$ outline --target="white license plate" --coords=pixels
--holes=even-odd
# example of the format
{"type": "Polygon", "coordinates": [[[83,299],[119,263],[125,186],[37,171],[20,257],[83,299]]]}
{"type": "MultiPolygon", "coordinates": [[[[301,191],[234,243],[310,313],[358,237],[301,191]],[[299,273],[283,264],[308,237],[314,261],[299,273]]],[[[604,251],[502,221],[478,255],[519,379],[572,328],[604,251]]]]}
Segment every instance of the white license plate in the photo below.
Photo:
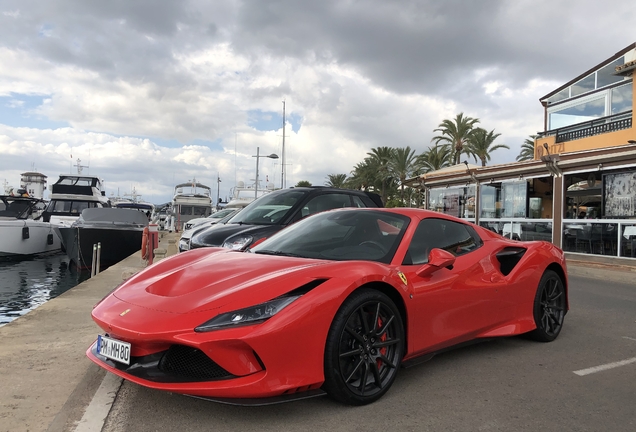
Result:
{"type": "Polygon", "coordinates": [[[98,335],[97,344],[97,353],[112,360],[129,365],[130,361],[131,344],[107,337],[106,336],[98,335]]]}

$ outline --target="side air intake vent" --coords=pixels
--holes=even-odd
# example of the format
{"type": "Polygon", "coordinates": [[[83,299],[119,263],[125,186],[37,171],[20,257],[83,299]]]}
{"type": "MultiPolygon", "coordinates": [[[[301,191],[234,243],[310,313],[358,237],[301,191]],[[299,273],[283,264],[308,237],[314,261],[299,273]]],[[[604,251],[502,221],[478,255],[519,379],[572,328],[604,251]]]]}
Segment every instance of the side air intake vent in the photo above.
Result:
{"type": "Polygon", "coordinates": [[[500,270],[503,275],[506,276],[511,272],[521,259],[526,252],[526,248],[516,247],[507,247],[502,250],[496,254],[497,259],[500,264],[500,270]]]}

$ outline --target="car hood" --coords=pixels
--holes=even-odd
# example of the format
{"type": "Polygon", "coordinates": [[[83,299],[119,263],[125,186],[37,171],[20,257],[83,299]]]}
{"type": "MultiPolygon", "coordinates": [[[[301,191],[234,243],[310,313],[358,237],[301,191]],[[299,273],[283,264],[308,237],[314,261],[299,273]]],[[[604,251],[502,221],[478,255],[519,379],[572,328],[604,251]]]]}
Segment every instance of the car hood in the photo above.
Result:
{"type": "Polygon", "coordinates": [[[177,313],[197,312],[220,308],[229,303],[238,301],[247,305],[254,304],[269,300],[314,280],[315,272],[310,269],[331,263],[330,261],[262,255],[218,249],[205,248],[179,254],[173,258],[157,263],[127,281],[112,294],[118,299],[137,306],[157,311],[177,313]]]}
{"type": "Polygon", "coordinates": [[[259,225],[237,224],[225,224],[223,225],[217,224],[206,229],[198,231],[191,236],[191,247],[220,247],[230,237],[242,234],[254,236],[257,239],[262,237],[266,237],[282,229],[282,225],[259,225]]]}

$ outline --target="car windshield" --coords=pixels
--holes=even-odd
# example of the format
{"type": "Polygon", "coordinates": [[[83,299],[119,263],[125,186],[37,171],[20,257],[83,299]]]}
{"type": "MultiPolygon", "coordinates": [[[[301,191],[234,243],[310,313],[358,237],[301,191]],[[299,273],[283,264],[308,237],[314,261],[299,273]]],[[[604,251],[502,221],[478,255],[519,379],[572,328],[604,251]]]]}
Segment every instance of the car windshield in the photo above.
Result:
{"type": "Polygon", "coordinates": [[[292,225],[256,246],[251,251],[255,253],[342,261],[353,260],[364,260],[390,263],[409,223],[409,218],[395,213],[363,209],[342,209],[315,214],[292,225]]]}
{"type": "Polygon", "coordinates": [[[209,219],[220,219],[225,217],[235,212],[235,209],[222,209],[208,216],[209,219]]]}
{"type": "Polygon", "coordinates": [[[272,192],[264,195],[251,203],[247,206],[238,214],[228,221],[229,224],[233,224],[274,225],[280,224],[292,210],[293,207],[305,197],[308,191],[294,190],[283,190],[276,192],[272,192]]]}

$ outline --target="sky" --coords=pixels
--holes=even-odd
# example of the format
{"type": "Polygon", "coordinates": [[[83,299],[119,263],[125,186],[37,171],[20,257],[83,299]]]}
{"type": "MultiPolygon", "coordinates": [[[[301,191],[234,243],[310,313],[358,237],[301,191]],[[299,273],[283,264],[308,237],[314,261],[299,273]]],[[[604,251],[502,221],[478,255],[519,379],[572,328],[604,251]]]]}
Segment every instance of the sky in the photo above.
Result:
{"type": "Polygon", "coordinates": [[[291,187],[303,179],[317,186],[326,184],[328,174],[348,174],[375,146],[410,147],[418,154],[429,148],[439,122],[461,113],[480,120],[479,126],[502,135],[494,142],[511,148],[494,151],[489,165],[514,161],[525,138],[543,130],[543,109],[538,99],[636,41],[636,8],[632,0],[461,0],[215,0],[211,1],[165,0],[2,0],[0,10],[0,181],[18,187],[21,173],[33,170],[45,174],[52,185],[61,173],[76,173],[79,164],[85,173],[102,177],[108,196],[136,193],[144,200],[158,204],[171,200],[176,184],[194,180],[212,187],[212,197],[226,198],[237,182],[254,183],[257,160],[261,184],[291,187]],[[254,157],[275,154],[280,158],[254,157]],[[283,135],[283,104],[286,122],[283,135]]]}

